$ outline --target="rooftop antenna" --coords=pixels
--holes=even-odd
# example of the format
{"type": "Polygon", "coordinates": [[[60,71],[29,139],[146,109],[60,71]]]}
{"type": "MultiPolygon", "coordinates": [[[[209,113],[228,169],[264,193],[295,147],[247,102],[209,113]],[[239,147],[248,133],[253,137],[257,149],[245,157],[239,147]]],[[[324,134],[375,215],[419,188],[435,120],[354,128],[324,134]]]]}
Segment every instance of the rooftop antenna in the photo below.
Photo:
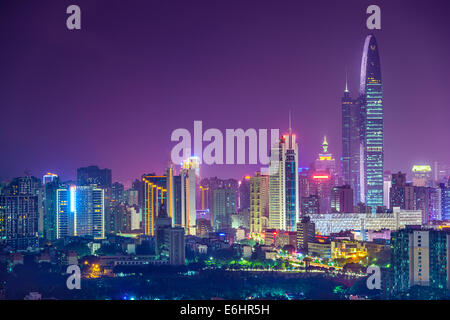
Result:
{"type": "Polygon", "coordinates": [[[345,86],[345,92],[349,93],[347,92],[349,92],[348,87],[348,72],[346,67],[346,71],[345,86]]]}
{"type": "Polygon", "coordinates": [[[291,110],[289,110],[289,148],[292,148],[292,121],[291,110]]]}

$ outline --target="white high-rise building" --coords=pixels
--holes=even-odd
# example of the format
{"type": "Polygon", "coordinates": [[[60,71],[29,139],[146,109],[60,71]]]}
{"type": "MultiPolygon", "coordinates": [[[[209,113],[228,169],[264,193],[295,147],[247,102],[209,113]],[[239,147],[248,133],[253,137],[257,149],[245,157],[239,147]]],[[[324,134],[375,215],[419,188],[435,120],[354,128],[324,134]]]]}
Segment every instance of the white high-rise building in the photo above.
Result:
{"type": "Polygon", "coordinates": [[[297,222],[299,217],[298,165],[298,146],[296,142],[296,136],[292,134],[291,123],[289,129],[289,134],[283,136],[278,143],[272,147],[271,152],[269,171],[269,227],[278,230],[295,231],[297,222]]]}
{"type": "Polygon", "coordinates": [[[183,161],[182,168],[180,173],[181,179],[181,190],[184,190],[181,195],[182,199],[182,225],[187,231],[189,235],[196,235],[196,193],[197,177],[199,174],[199,158],[195,157],[191,157],[183,161]]]}

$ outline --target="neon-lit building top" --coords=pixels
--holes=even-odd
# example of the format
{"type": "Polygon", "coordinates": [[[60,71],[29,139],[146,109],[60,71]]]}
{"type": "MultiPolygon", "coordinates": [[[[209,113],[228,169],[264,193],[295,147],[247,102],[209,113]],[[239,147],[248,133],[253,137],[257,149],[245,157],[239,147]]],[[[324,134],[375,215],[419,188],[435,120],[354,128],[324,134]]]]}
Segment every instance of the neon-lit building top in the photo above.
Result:
{"type": "Polygon", "coordinates": [[[430,165],[414,165],[412,169],[413,172],[431,172],[432,170],[430,165]]]}

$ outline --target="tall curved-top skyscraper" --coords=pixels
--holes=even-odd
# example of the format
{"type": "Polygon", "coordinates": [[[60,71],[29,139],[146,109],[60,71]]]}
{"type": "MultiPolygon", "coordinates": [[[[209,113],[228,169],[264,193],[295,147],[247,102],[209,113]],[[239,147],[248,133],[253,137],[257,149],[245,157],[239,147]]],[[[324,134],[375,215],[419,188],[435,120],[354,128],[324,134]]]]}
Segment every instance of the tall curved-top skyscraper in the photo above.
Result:
{"type": "Polygon", "coordinates": [[[383,206],[383,183],[384,161],[384,137],[383,114],[383,98],[382,81],[378,46],[374,35],[368,35],[365,40],[361,65],[360,96],[362,117],[361,130],[361,150],[362,160],[360,164],[361,168],[361,181],[365,181],[361,185],[361,201],[372,207],[372,213],[376,210],[377,206],[383,206]]]}

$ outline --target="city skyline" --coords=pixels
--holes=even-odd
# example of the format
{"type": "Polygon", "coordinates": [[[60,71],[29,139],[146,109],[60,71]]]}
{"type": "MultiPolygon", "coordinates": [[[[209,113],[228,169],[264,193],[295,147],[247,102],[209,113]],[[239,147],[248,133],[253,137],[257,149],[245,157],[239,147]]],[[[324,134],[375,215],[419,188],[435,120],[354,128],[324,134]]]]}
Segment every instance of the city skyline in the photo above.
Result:
{"type": "MultiPolygon", "coordinates": [[[[78,167],[95,164],[112,169],[114,181],[120,181],[129,186],[134,179],[148,172],[163,173],[170,158],[170,132],[178,127],[191,129],[193,120],[203,120],[206,127],[227,128],[280,128],[280,134],[287,132],[287,113],[292,109],[293,129],[299,144],[299,166],[308,166],[320,151],[322,136],[327,135],[330,151],[341,156],[340,129],[341,98],[345,87],[346,69],[350,93],[356,96],[359,86],[359,68],[365,32],[364,2],[348,1],[348,5],[329,2],[301,5],[285,2],[272,13],[272,2],[264,2],[255,13],[248,4],[206,4],[202,2],[190,4],[189,15],[180,11],[187,6],[179,2],[172,10],[138,2],[119,13],[120,6],[112,4],[105,10],[100,2],[93,4],[81,1],[86,23],[81,33],[74,36],[58,25],[58,19],[49,19],[59,11],[58,5],[30,4],[35,15],[31,17],[18,5],[2,4],[9,14],[1,19],[0,39],[12,44],[1,53],[3,71],[0,80],[5,106],[0,128],[2,149],[7,156],[1,159],[0,179],[19,177],[27,169],[37,177],[49,171],[57,173],[67,180],[74,179],[78,167]],[[18,47],[26,51],[36,47],[36,56],[11,55],[18,47]],[[151,20],[134,10],[149,8],[156,12],[151,20]],[[324,26],[329,20],[336,24],[336,31],[324,26]],[[30,18],[28,24],[17,25],[21,17],[30,18]],[[11,40],[7,33],[13,30],[18,37],[11,40]],[[112,18],[120,20],[116,26],[107,22],[112,18]],[[36,26],[38,31],[29,37],[30,31],[36,26]],[[98,11],[105,11],[105,16],[95,16],[98,11]],[[175,118],[169,110],[178,110],[175,118]],[[136,35],[130,39],[131,29],[136,35]],[[172,49],[182,47],[182,52],[172,49]],[[175,22],[172,28],[164,28],[175,22]]],[[[400,0],[394,4],[383,4],[383,29],[376,32],[383,68],[385,115],[385,170],[409,172],[412,165],[446,161],[450,156],[443,146],[450,129],[444,124],[449,112],[445,105],[446,76],[450,67],[445,57],[448,50],[446,20],[439,18],[448,6],[444,1],[436,1],[434,6],[407,6],[400,0]],[[436,14],[436,19],[414,19],[419,13],[436,14]]],[[[240,178],[257,170],[259,166],[203,166],[202,177],[212,176],[240,178]]]]}

